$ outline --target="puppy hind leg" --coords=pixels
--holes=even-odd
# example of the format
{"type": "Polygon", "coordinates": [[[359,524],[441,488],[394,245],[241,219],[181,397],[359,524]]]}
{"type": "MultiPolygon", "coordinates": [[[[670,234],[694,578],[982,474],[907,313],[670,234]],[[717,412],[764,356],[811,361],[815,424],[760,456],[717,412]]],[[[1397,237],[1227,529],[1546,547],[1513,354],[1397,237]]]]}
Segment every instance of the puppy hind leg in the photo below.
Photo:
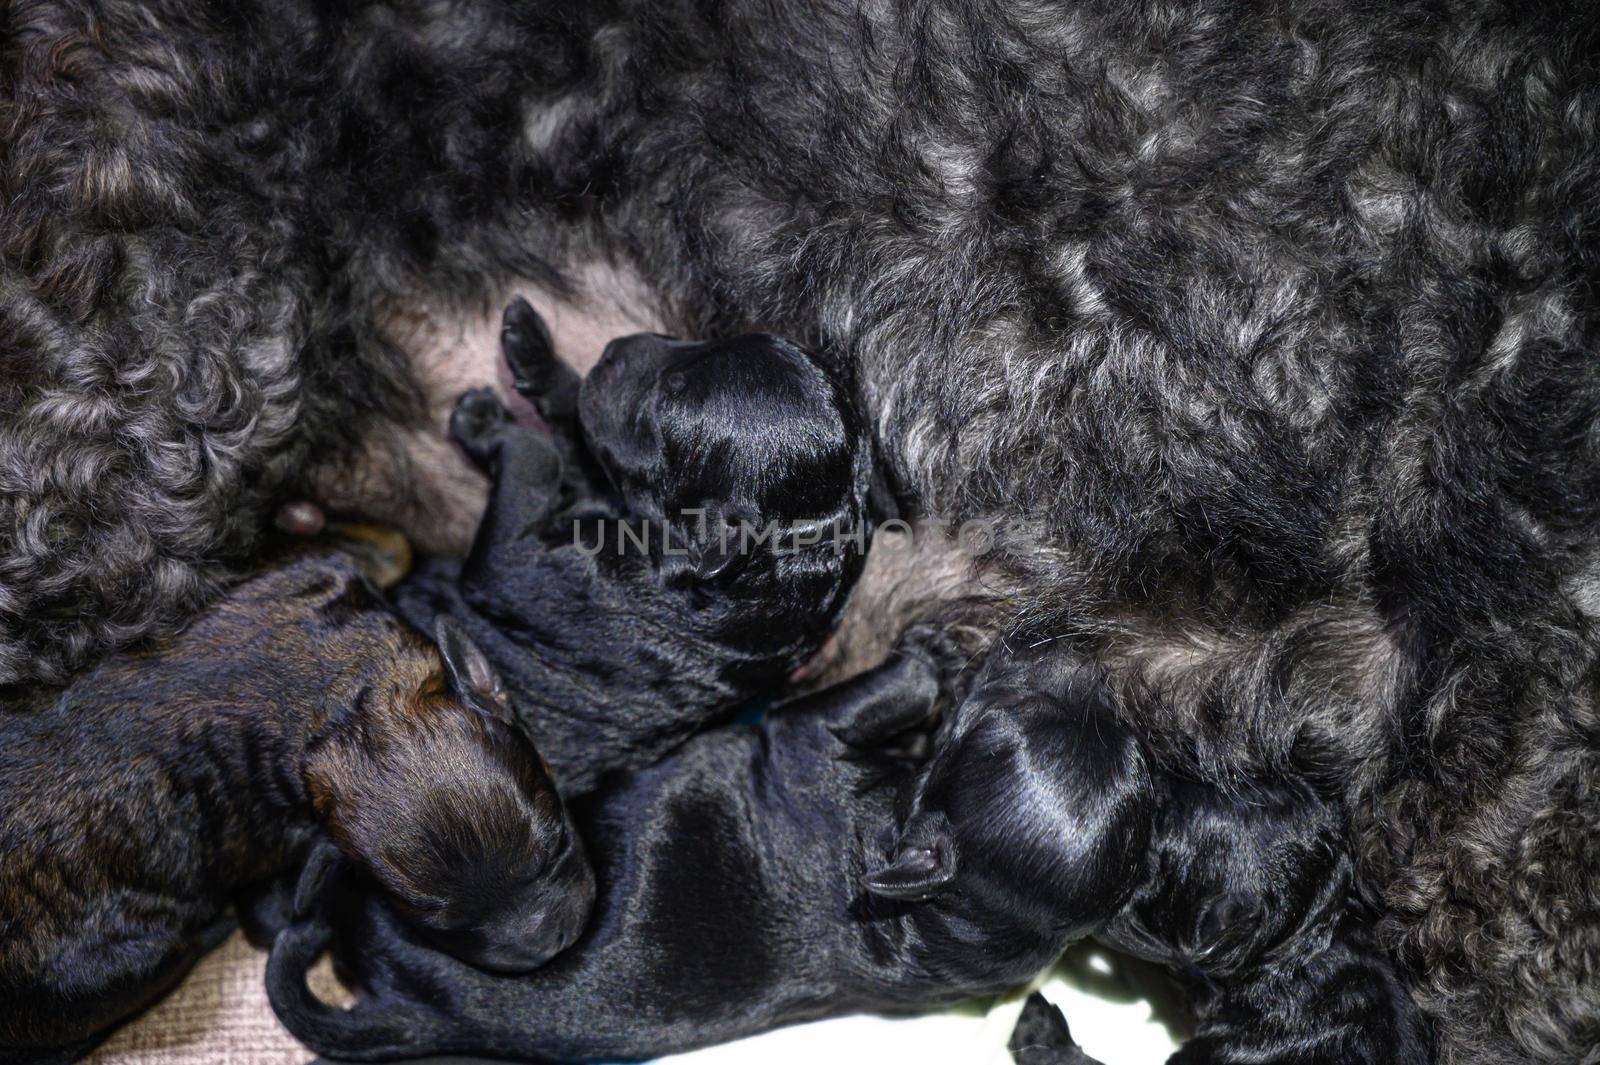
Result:
{"type": "Polygon", "coordinates": [[[1038,991],[1030,994],[1008,1043],[1008,1048],[1016,1065],[1101,1065],[1098,1061],[1090,1057],[1077,1045],[1059,1008],[1051,1004],[1038,991]]]}
{"type": "Polygon", "coordinates": [[[562,459],[541,435],[514,425],[504,434],[493,458],[488,504],[461,569],[461,591],[474,604],[513,575],[538,565],[546,550],[539,534],[548,525],[562,488],[562,459]]]}
{"type": "Polygon", "coordinates": [[[530,554],[544,551],[536,534],[548,521],[559,497],[563,465],[561,456],[544,436],[516,425],[491,389],[480,389],[463,395],[451,420],[452,432],[468,453],[486,465],[491,475],[489,499],[461,573],[463,586],[477,586],[532,562],[530,554]]]}
{"type": "Polygon", "coordinates": [[[526,299],[517,296],[503,312],[500,340],[502,354],[512,375],[514,389],[532,403],[542,419],[556,432],[574,441],[579,439],[578,398],[582,380],[576,371],[557,356],[547,325],[542,317],[526,299]]]}

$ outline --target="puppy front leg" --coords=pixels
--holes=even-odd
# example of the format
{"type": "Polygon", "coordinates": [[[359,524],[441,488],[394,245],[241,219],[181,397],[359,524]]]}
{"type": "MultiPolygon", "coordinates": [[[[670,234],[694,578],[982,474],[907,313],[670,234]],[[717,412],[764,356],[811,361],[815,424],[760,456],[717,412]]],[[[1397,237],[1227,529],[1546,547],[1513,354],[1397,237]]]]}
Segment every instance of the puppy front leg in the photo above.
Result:
{"type": "Polygon", "coordinates": [[[940,697],[944,687],[937,663],[921,652],[913,635],[903,640],[885,662],[851,679],[801,699],[792,704],[798,710],[802,705],[824,716],[833,735],[849,748],[917,762],[927,757],[928,732],[937,721],[940,697]]]}
{"type": "Polygon", "coordinates": [[[477,389],[463,395],[451,417],[451,432],[463,449],[491,475],[489,500],[461,574],[464,582],[511,571],[530,560],[528,555],[544,551],[537,532],[548,522],[559,498],[563,461],[554,446],[540,434],[517,425],[492,389],[477,389]]]}

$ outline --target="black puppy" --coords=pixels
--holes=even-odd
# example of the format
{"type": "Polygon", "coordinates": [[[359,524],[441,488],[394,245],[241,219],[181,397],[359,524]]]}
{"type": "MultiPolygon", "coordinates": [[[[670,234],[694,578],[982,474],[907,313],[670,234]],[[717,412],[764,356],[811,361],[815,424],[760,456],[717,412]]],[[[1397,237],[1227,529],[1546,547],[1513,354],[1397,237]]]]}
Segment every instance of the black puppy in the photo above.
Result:
{"type": "Polygon", "coordinates": [[[602,887],[595,918],[575,949],[526,977],[489,977],[415,941],[387,909],[335,894],[323,916],[297,923],[278,937],[268,966],[268,989],[276,1011],[294,1034],[320,1053],[357,1060],[386,1060],[429,1053],[468,1052],[525,1060],[583,1061],[633,1059],[720,1042],[802,1019],[854,1009],[909,1010],[1012,987],[1056,958],[1064,939],[1030,943],[1022,957],[975,944],[957,962],[929,967],[908,959],[908,948],[924,935],[912,920],[916,907],[874,899],[861,888],[870,863],[882,860],[895,835],[897,795],[910,781],[909,767],[874,750],[857,750],[846,737],[883,732],[867,722],[924,721],[942,685],[925,652],[912,646],[875,671],[774,711],[762,726],[733,725],[695,736],[660,763],[630,775],[573,806],[602,887]],[[305,970],[326,945],[362,994],[349,1012],[322,1004],[305,987],[305,970]]]}
{"type": "Polygon", "coordinates": [[[486,651],[508,683],[513,703],[569,796],[583,792],[606,769],[645,765],[742,699],[773,686],[820,645],[860,571],[866,544],[870,453],[849,392],[804,351],[779,338],[759,334],[700,344],[644,334],[615,340],[584,383],[556,359],[538,313],[520,300],[504,312],[503,348],[517,383],[553,430],[549,436],[516,424],[491,390],[466,394],[452,418],[452,433],[494,479],[489,504],[470,555],[459,570],[437,561],[398,591],[401,612],[426,630],[440,614],[455,618],[486,651]]]}
{"type": "Polygon", "coordinates": [[[1087,936],[1173,966],[1189,983],[1201,1025],[1174,1061],[1421,1065],[1428,1060],[1427,1033],[1351,898],[1350,867],[1331,812],[1291,785],[1231,798],[1154,773],[1081,658],[1054,648],[992,653],[972,692],[944,727],[931,765],[915,772],[881,756],[880,742],[926,723],[939,683],[921,655],[905,654],[851,684],[803,700],[757,729],[729,728],[697,737],[669,759],[580,806],[576,814],[595,853],[602,892],[596,923],[578,947],[542,971],[515,979],[487,978],[415,943],[383,909],[356,902],[335,923],[301,922],[278,939],[269,966],[269,993],[286,1026],[321,1053],[367,1061],[445,1050],[573,1061],[646,1056],[706,1045],[831,1012],[925,1008],[1015,986],[1054,962],[1069,943],[1087,936]],[[305,988],[304,971],[328,942],[366,991],[351,1013],[320,1005],[305,988]]]}
{"type": "Polygon", "coordinates": [[[974,696],[964,702],[947,726],[911,800],[892,859],[866,878],[869,891],[919,908],[913,922],[926,936],[916,961],[931,966],[965,954],[975,928],[1000,949],[1020,952],[1029,941],[1087,937],[1169,967],[1188,988],[1198,1023],[1196,1034],[1174,1057],[1173,1062],[1423,1065],[1430,1057],[1426,1027],[1374,938],[1371,916],[1357,899],[1339,813],[1295,782],[1242,787],[1230,793],[1158,772],[1119,718],[1099,673],[1084,659],[1058,645],[991,651],[974,696]]]}
{"type": "Polygon", "coordinates": [[[114,1025],[159,997],[233,926],[227,909],[236,892],[307,863],[295,911],[313,911],[325,879],[339,867],[338,883],[377,885],[407,922],[430,942],[475,964],[507,971],[536,966],[574,940],[592,905],[595,884],[576,835],[533,747],[511,724],[496,678],[469,640],[445,622],[436,649],[392,615],[351,555],[319,547],[298,551],[232,591],[180,635],[157,648],[110,657],[63,689],[10,690],[0,712],[0,1063],[71,1061],[88,1050],[114,1025]]]}

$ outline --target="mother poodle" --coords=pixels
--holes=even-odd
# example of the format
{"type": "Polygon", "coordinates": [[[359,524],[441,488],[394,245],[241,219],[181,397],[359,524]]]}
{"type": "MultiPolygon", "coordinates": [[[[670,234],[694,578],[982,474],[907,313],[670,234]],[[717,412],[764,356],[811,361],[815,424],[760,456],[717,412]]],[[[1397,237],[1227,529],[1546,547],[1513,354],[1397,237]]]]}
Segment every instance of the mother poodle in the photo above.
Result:
{"type": "Polygon", "coordinates": [[[932,598],[981,596],[996,630],[1024,618],[1078,640],[1125,689],[1125,711],[1170,767],[1217,781],[1293,772],[1346,804],[1367,890],[1388,909],[1384,933],[1438,1029],[1444,1062],[1591,1061],[1600,1036],[1600,723],[1596,684],[1600,575],[1600,26],[1583,4],[874,0],[672,2],[9,0],[0,24],[0,680],[54,679],[101,652],[176,625],[241,565],[276,505],[302,497],[399,520],[437,549],[459,544],[482,491],[446,448],[437,420],[457,391],[493,375],[491,309],[513,290],[531,293],[580,363],[623,325],[706,335],[760,326],[802,336],[853,371],[903,510],[923,523],[913,544],[883,540],[851,634],[879,639],[932,598]],[[974,561],[932,526],[991,519],[1000,539],[974,561]]]}

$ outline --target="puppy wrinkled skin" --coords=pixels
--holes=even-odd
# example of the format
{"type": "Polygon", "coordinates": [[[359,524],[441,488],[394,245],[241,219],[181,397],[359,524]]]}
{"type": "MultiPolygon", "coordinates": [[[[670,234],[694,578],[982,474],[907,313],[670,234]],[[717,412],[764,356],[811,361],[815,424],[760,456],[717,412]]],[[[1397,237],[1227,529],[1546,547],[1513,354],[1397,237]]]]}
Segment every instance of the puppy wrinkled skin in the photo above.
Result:
{"type": "Polygon", "coordinates": [[[821,645],[862,570],[867,544],[870,450],[850,395],[804,352],[780,338],[758,334],[699,344],[642,334],[613,340],[595,371],[583,380],[556,359],[541,318],[521,301],[505,311],[504,343],[516,388],[532,402],[550,434],[518,425],[492,391],[468,392],[458,405],[451,427],[463,448],[491,474],[489,506],[465,562],[437,561],[395,591],[399,611],[424,631],[446,617],[481,645],[507,685],[507,698],[551,765],[564,797],[583,794],[607,771],[645,766],[709,723],[732,716],[743,700],[772,691],[821,645]]]}
{"type": "Polygon", "coordinates": [[[539,756],[511,723],[480,653],[447,624],[441,631],[442,655],[394,616],[348,554],[322,547],[295,551],[233,590],[167,645],[111,657],[63,689],[7,690],[0,714],[0,1061],[74,1061],[118,1024],[160,997],[233,928],[228,904],[260,882],[305,871],[289,911],[271,919],[261,906],[261,929],[313,908],[327,878],[380,890],[410,925],[437,946],[482,967],[512,972],[535,967],[575,940],[595,895],[592,873],[539,756]]]}
{"type": "Polygon", "coordinates": [[[1211,782],[1302,772],[1350,811],[1362,886],[1388,910],[1381,931],[1439,1029],[1444,1062],[1578,1061],[1599,1043],[1600,714],[1596,713],[1597,319],[1600,87],[1596,22],[1585,4],[1238,4],[993,2],[729,4],[398,0],[353,11],[310,3],[22,3],[0,12],[0,73],[9,91],[0,155],[0,677],[49,675],[181,618],[245,555],[272,501],[304,487],[314,457],[388,445],[420,422],[429,397],[380,324],[409,303],[468,318],[520,283],[573,298],[577,265],[646,280],[644,318],[685,337],[773,329],[835,358],[852,376],[908,515],[929,521],[1022,516],[1039,534],[1002,540],[979,575],[1012,620],[1083,637],[1113,683],[1153,689],[1136,727],[1160,761],[1211,782]]]}

